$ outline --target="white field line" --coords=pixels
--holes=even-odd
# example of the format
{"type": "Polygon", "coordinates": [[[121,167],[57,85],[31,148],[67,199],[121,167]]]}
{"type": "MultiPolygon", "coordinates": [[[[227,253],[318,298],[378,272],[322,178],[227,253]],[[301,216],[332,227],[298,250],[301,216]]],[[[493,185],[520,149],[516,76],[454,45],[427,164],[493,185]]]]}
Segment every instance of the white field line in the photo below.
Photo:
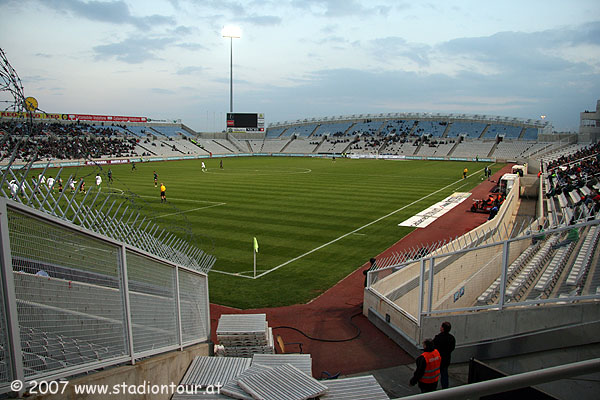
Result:
{"type": "Polygon", "coordinates": [[[177,212],[160,215],[147,219],[149,220],[166,217],[169,216],[177,215],[194,211],[211,208],[214,207],[225,205],[227,203],[216,203],[218,204],[214,204],[196,208],[191,209],[177,212]]]}
{"type": "Polygon", "coordinates": [[[235,273],[224,271],[212,269],[211,268],[210,272],[214,272],[227,275],[245,278],[250,279],[255,279],[254,277],[250,276],[242,275],[243,272],[235,273]]]}
{"type": "MultiPolygon", "coordinates": [[[[311,250],[301,255],[287,261],[269,270],[257,275],[254,279],[259,278],[278,269],[302,258],[313,253],[353,234],[382,220],[391,216],[440,192],[464,180],[460,179],[445,186],[404,206],[358,228],[335,239],[311,250]]],[[[476,172],[476,173],[484,171],[482,169],[476,172]]],[[[476,176],[473,173],[471,177],[476,176]]],[[[463,184],[459,187],[465,186],[463,184]]]]}
{"type": "MultiPolygon", "coordinates": [[[[216,205],[222,205],[227,204],[222,202],[217,202],[201,200],[190,199],[176,198],[169,197],[168,199],[174,200],[187,202],[204,203],[208,203],[216,205]]],[[[137,197],[158,199],[158,196],[141,195],[137,195],[137,197]]]]}
{"type": "MultiPolygon", "coordinates": [[[[227,203],[202,200],[191,199],[179,198],[175,198],[169,197],[169,199],[186,202],[207,203],[217,205],[224,205],[227,203]]],[[[109,188],[109,194],[121,196],[127,196],[122,189],[114,188],[109,188]]],[[[136,194],[132,194],[131,197],[150,198],[154,199],[158,199],[158,196],[140,195],[136,194]]]]}
{"type": "MultiPolygon", "coordinates": [[[[235,171],[232,173],[227,172],[227,174],[232,175],[248,175],[243,173],[236,173],[236,171],[253,172],[252,176],[261,175],[261,176],[266,175],[294,174],[307,174],[312,172],[312,169],[304,168],[295,168],[301,171],[292,171],[265,169],[252,169],[236,168],[234,169],[229,169],[226,171],[235,171]]],[[[222,172],[216,172],[221,170],[216,168],[208,169],[201,172],[203,173],[207,173],[218,174],[222,172]]]]}
{"type": "MultiPolygon", "coordinates": [[[[182,211],[164,214],[156,216],[151,218],[147,218],[147,220],[151,220],[165,217],[170,216],[191,212],[204,209],[226,205],[228,203],[221,202],[217,202],[201,200],[190,199],[174,198],[170,198],[173,200],[188,202],[201,203],[209,203],[209,205],[205,206],[182,211]]],[[[114,192],[110,194],[125,196],[124,191],[120,189],[112,188],[112,190],[117,190],[121,193],[116,193],[114,192]]],[[[148,198],[152,198],[156,199],[156,196],[140,195],[136,195],[136,197],[148,198]]]]}

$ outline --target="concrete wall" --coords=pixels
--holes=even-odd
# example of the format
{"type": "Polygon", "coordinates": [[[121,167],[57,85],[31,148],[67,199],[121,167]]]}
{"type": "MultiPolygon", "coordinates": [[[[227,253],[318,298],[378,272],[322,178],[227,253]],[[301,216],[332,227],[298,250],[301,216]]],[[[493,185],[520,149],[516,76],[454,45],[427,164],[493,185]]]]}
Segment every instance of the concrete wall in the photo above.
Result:
{"type": "MultiPolygon", "coordinates": [[[[502,249],[501,245],[468,252],[449,258],[441,256],[435,259],[435,268],[433,300],[433,310],[466,307],[473,306],[477,298],[500,274],[502,258],[498,254],[502,249]],[[464,288],[464,293],[458,302],[454,302],[454,293],[464,288]]],[[[419,286],[420,262],[415,262],[402,269],[380,279],[372,285],[375,290],[394,302],[401,309],[418,320],[419,304],[419,294],[421,290],[419,286]]],[[[518,179],[513,188],[507,197],[497,217],[490,221],[486,222],[452,244],[447,245],[433,253],[432,256],[448,253],[481,236],[501,226],[493,237],[487,238],[487,242],[496,242],[507,239],[506,232],[511,230],[514,218],[519,206],[519,182],[518,179]]],[[[430,260],[426,259],[426,274],[424,296],[424,309],[428,309],[429,287],[428,281],[430,260]]],[[[510,263],[519,256],[519,251],[510,251],[508,263],[510,263]]],[[[526,247],[530,243],[524,243],[519,249],[526,247]]],[[[385,315],[380,309],[375,308],[380,314],[385,315]]]]}
{"type": "Polygon", "coordinates": [[[466,361],[472,356],[483,360],[506,356],[508,354],[520,354],[556,348],[564,348],[589,343],[600,342],[600,337],[596,334],[589,335],[589,332],[597,331],[600,323],[600,303],[591,301],[574,304],[560,304],[535,307],[523,307],[501,310],[492,310],[423,318],[420,334],[420,341],[437,333],[442,322],[449,321],[452,325],[452,332],[457,342],[457,348],[452,360],[457,362],[466,361]]]}
{"type": "Polygon", "coordinates": [[[120,388],[123,383],[130,385],[141,385],[145,382],[149,385],[162,385],[179,384],[190,364],[196,356],[208,356],[211,346],[207,343],[187,347],[182,351],[175,351],[151,357],[132,365],[116,367],[70,380],[63,394],[51,395],[44,396],[40,395],[27,397],[31,400],[85,400],[113,398],[132,400],[148,399],[165,400],[170,399],[172,394],[159,394],[155,395],[149,394],[141,395],[123,394],[110,396],[88,395],[76,395],[74,389],[76,385],[107,385],[110,390],[117,384],[120,388]]]}
{"type": "MultiPolygon", "coordinates": [[[[457,346],[452,356],[453,363],[465,362],[474,357],[481,360],[500,359],[511,356],[559,350],[567,354],[571,352],[571,348],[588,345],[600,342],[597,332],[600,332],[600,308],[598,302],[591,301],[574,304],[560,304],[537,307],[523,307],[501,310],[486,310],[460,314],[456,313],[442,316],[424,317],[420,328],[399,313],[391,314],[387,323],[385,314],[381,314],[372,307],[367,310],[368,319],[411,355],[416,357],[421,351],[421,344],[425,338],[431,338],[438,333],[442,322],[449,321],[452,325],[452,334],[456,337],[457,346]]],[[[380,307],[384,312],[392,310],[384,307],[380,307]]],[[[517,373],[518,368],[506,370],[517,373]]],[[[369,306],[375,304],[370,300],[369,306]]]]}

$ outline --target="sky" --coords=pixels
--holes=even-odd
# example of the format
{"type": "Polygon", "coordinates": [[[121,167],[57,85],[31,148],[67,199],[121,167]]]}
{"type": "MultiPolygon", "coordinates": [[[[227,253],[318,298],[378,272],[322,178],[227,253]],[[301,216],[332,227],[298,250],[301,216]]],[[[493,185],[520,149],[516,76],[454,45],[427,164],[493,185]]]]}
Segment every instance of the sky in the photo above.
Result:
{"type": "Polygon", "coordinates": [[[155,119],[179,120],[196,131],[223,131],[230,104],[230,56],[233,49],[233,112],[264,112],[266,123],[355,114],[408,112],[481,114],[539,120],[543,114],[556,131],[579,131],[579,112],[595,109],[600,96],[600,5],[597,0],[448,0],[442,1],[360,0],[126,0],[103,1],[63,0],[0,0],[0,46],[23,83],[25,95],[35,97],[44,112],[139,116],[155,119]],[[241,38],[222,38],[223,27],[232,25],[239,27],[241,38]]]}

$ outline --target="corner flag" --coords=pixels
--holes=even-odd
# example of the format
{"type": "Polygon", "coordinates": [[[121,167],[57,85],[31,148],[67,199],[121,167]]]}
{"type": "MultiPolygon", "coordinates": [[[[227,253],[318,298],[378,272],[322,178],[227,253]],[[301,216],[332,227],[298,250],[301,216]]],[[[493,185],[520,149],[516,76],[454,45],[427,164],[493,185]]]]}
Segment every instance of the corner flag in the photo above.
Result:
{"type": "Polygon", "coordinates": [[[256,237],[254,237],[253,246],[254,246],[254,250],[257,254],[259,252],[259,248],[258,243],[256,237]]]}

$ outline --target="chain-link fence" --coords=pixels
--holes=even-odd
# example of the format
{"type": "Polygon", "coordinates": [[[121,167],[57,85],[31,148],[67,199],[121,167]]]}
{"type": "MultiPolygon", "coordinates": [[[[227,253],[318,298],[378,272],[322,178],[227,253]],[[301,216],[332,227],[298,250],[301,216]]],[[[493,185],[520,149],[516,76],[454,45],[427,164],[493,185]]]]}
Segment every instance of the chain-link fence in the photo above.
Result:
{"type": "Polygon", "coordinates": [[[206,274],[179,266],[123,243],[91,232],[25,206],[0,198],[0,215],[3,229],[1,234],[3,255],[0,315],[0,393],[10,391],[8,385],[12,379],[26,380],[67,376],[125,362],[207,340],[210,332],[206,274]],[[10,326],[11,319],[17,327],[10,326]]]}

